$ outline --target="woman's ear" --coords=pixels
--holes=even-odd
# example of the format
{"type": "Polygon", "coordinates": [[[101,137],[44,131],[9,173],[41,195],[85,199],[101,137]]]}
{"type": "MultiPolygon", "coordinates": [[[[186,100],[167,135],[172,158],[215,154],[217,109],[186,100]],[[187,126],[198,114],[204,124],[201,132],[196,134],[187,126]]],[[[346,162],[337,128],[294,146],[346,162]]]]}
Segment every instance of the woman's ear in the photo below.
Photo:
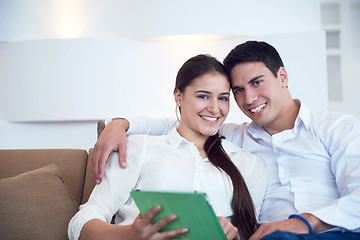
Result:
{"type": "Polygon", "coordinates": [[[287,89],[288,85],[288,76],[286,71],[284,67],[280,67],[277,74],[277,78],[281,80],[281,85],[284,89],[286,87],[287,89]]]}
{"type": "Polygon", "coordinates": [[[179,89],[175,89],[174,92],[174,98],[177,106],[180,107],[181,107],[182,100],[183,96],[180,90],[179,89]]]}

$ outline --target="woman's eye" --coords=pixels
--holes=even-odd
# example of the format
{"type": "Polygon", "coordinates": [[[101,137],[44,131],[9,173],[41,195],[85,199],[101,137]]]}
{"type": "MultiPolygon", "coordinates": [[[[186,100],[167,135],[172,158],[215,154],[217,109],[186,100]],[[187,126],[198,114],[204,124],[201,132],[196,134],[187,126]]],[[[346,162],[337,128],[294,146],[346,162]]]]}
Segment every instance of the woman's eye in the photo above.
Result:
{"type": "Polygon", "coordinates": [[[224,101],[228,101],[228,97],[220,97],[219,100],[224,101]]]}
{"type": "Polygon", "coordinates": [[[204,95],[199,95],[198,98],[204,99],[208,99],[208,96],[204,95]]]}

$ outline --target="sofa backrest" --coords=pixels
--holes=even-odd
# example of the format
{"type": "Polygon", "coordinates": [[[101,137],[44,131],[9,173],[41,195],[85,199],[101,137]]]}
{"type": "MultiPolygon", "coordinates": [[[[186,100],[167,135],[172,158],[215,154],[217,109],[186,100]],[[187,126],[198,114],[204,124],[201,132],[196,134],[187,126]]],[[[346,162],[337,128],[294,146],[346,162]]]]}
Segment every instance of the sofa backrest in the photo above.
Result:
{"type": "Polygon", "coordinates": [[[87,162],[86,171],[85,180],[84,184],[82,197],[81,204],[83,204],[87,202],[90,195],[95,185],[95,175],[93,171],[91,159],[92,154],[94,149],[92,147],[90,150],[89,148],[88,164],[87,162]]]}
{"type": "MultiPolygon", "coordinates": [[[[64,181],[78,205],[81,203],[85,174],[85,170],[87,165],[88,155],[87,150],[75,149],[26,149],[22,150],[0,150],[0,179],[11,177],[52,164],[55,164],[59,169],[64,181]]],[[[91,168],[88,175],[94,175],[91,168]]],[[[95,185],[95,180],[93,179],[92,187],[95,185]]],[[[87,185],[89,189],[92,184],[89,183],[87,185]]],[[[88,180],[91,181],[91,176],[88,180]]]]}

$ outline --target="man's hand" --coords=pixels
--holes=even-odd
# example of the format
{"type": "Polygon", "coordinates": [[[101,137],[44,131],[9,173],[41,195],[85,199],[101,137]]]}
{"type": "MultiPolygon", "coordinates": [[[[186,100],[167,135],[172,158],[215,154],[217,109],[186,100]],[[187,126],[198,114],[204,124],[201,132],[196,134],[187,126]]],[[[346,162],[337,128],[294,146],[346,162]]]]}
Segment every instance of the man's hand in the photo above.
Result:
{"type": "Polygon", "coordinates": [[[229,222],[226,218],[222,217],[217,217],[220,224],[227,239],[230,240],[237,239],[235,240],[240,240],[239,233],[238,234],[238,229],[229,222]]]}
{"type": "Polygon", "coordinates": [[[126,168],[126,143],[127,145],[126,132],[129,127],[129,122],[125,119],[115,119],[108,124],[100,135],[94,147],[94,151],[91,158],[93,168],[96,178],[96,184],[100,183],[104,175],[104,171],[105,165],[112,151],[119,151],[119,160],[121,168],[126,168]]]}
{"type": "MultiPolygon", "coordinates": [[[[262,224],[249,240],[258,240],[267,235],[273,232],[278,231],[285,231],[294,233],[299,234],[309,234],[309,229],[306,223],[300,219],[296,218],[292,218],[286,220],[270,223],[266,223],[262,224]]],[[[300,215],[308,220],[313,229],[314,233],[316,233],[330,229],[334,227],[323,222],[319,219],[313,215],[308,213],[304,213],[300,215]]]]}

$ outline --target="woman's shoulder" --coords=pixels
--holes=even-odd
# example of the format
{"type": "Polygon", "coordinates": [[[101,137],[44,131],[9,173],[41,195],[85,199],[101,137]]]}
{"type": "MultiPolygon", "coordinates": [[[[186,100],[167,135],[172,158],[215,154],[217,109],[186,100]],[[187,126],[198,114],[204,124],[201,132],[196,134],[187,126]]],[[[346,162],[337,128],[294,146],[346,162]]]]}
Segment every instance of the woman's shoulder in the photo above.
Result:
{"type": "Polygon", "coordinates": [[[141,134],[136,134],[132,135],[129,135],[127,138],[127,145],[142,146],[146,143],[146,145],[155,145],[162,142],[166,141],[167,137],[167,135],[163,135],[157,136],[153,135],[141,134]]]}
{"type": "Polygon", "coordinates": [[[243,169],[245,168],[249,169],[249,170],[254,168],[255,167],[263,168],[265,166],[263,160],[256,155],[250,152],[243,148],[241,148],[235,144],[225,139],[222,140],[222,145],[225,151],[236,166],[243,169]]]}
{"type": "Polygon", "coordinates": [[[253,156],[257,157],[256,156],[243,148],[240,147],[234,143],[228,140],[224,139],[222,139],[222,146],[225,151],[229,156],[234,155],[240,155],[253,156]]]}

